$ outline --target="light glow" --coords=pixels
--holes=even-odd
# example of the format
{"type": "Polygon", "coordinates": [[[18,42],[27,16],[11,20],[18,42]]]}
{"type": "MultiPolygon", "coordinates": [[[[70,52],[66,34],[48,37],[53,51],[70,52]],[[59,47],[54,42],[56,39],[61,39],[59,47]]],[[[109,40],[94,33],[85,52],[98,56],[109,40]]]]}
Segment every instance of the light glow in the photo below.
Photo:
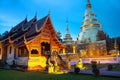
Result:
{"type": "Polygon", "coordinates": [[[42,56],[38,57],[29,57],[28,64],[28,71],[37,70],[44,70],[46,66],[46,57],[42,56]]]}

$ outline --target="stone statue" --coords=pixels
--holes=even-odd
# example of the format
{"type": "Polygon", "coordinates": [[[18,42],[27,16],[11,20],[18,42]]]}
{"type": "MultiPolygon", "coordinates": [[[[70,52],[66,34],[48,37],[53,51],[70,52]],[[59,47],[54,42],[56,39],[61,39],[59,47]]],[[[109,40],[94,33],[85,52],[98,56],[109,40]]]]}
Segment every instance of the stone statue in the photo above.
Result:
{"type": "Polygon", "coordinates": [[[79,60],[77,64],[76,63],[76,67],[77,67],[81,69],[83,69],[83,65],[82,60],[80,57],[79,60]]]}
{"type": "Polygon", "coordinates": [[[50,59],[48,59],[48,73],[53,73],[54,71],[54,67],[52,63],[51,64],[50,59]]]}
{"type": "Polygon", "coordinates": [[[69,63],[71,63],[69,58],[68,62],[67,66],[68,64],[68,69],[71,69],[71,64],[69,63]]]}

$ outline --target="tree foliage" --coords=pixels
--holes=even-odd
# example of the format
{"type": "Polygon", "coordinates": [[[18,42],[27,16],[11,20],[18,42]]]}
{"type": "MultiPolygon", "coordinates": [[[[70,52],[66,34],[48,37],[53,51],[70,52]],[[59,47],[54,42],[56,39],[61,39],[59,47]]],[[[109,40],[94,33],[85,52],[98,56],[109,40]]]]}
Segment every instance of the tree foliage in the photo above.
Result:
{"type": "Polygon", "coordinates": [[[99,32],[98,30],[97,39],[98,41],[102,40],[106,40],[106,43],[107,51],[109,51],[113,49],[114,49],[114,47],[112,41],[112,40],[107,34],[100,30],[99,32]]]}
{"type": "Polygon", "coordinates": [[[59,32],[55,33],[57,34],[57,37],[60,42],[62,42],[61,33],[59,32]]]}

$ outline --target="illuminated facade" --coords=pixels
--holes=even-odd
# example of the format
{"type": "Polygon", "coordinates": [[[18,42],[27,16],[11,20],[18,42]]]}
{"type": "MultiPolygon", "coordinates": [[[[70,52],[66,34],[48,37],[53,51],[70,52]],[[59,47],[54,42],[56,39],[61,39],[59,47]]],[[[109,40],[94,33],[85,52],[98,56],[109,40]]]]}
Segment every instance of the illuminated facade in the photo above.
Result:
{"type": "MultiPolygon", "coordinates": [[[[59,35],[60,37],[60,33],[58,33],[58,37],[51,22],[50,15],[50,14],[44,17],[39,20],[37,20],[36,16],[32,19],[29,22],[26,17],[22,22],[21,22],[14,27],[8,32],[3,36],[0,39],[0,60],[6,60],[8,64],[12,65],[13,60],[15,60],[16,64],[19,65],[24,65],[28,66],[28,70],[40,70],[45,69],[48,55],[52,54],[54,51],[60,53],[76,53],[80,53],[81,57],[93,57],[106,56],[107,54],[106,45],[106,41],[104,40],[98,41],[98,39],[97,35],[99,31],[102,31],[101,26],[98,21],[92,9],[90,2],[90,0],[87,0],[86,10],[85,12],[83,25],[81,27],[82,32],[79,34],[76,42],[73,41],[68,29],[68,21],[65,23],[67,23],[66,28],[66,33],[64,39],[63,37],[63,42],[62,44],[58,38],[59,35]]],[[[70,54],[71,55],[70,57],[72,60],[73,56],[75,58],[79,58],[78,54],[77,55],[77,57],[70,54]]]]}
{"type": "Polygon", "coordinates": [[[51,22],[50,15],[49,13],[48,15],[44,17],[39,20],[37,20],[36,16],[28,22],[27,18],[11,29],[6,35],[1,38],[0,45],[0,57],[2,60],[6,60],[8,64],[12,64],[13,60],[15,60],[17,65],[24,65],[28,66],[28,70],[40,70],[45,68],[46,67],[46,63],[47,57],[46,55],[48,55],[52,54],[53,51],[57,51],[58,52],[63,49],[64,46],[61,43],[57,38],[57,36],[53,26],[51,22]]]}
{"type": "Polygon", "coordinates": [[[79,34],[76,42],[77,42],[77,53],[81,53],[81,56],[86,57],[91,57],[102,56],[107,54],[106,45],[106,40],[101,40],[103,41],[97,40],[99,39],[98,36],[98,32],[102,31],[101,27],[101,23],[100,25],[96,17],[96,13],[95,15],[93,9],[92,11],[92,7],[90,1],[91,0],[87,0],[86,10],[85,12],[83,24],[81,27],[81,31],[83,31],[79,33],[81,34],[79,34]]]}
{"type": "Polygon", "coordinates": [[[83,57],[93,57],[106,56],[107,53],[106,48],[106,41],[104,40],[95,42],[88,43],[78,44],[77,47],[77,52],[81,53],[80,56],[83,57]]]}

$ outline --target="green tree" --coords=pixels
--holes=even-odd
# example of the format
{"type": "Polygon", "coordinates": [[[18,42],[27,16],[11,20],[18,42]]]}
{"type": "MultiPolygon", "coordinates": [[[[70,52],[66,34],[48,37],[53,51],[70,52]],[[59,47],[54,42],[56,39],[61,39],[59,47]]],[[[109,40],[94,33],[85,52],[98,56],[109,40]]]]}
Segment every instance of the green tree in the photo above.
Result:
{"type": "Polygon", "coordinates": [[[60,42],[62,42],[62,38],[60,37],[62,37],[60,32],[55,33],[57,34],[57,37],[60,42]]]}
{"type": "Polygon", "coordinates": [[[98,31],[97,38],[98,41],[102,40],[106,40],[106,44],[107,50],[108,52],[113,49],[114,49],[114,47],[112,41],[112,39],[108,36],[110,35],[108,35],[102,31],[100,31],[102,30],[98,31]]]}

